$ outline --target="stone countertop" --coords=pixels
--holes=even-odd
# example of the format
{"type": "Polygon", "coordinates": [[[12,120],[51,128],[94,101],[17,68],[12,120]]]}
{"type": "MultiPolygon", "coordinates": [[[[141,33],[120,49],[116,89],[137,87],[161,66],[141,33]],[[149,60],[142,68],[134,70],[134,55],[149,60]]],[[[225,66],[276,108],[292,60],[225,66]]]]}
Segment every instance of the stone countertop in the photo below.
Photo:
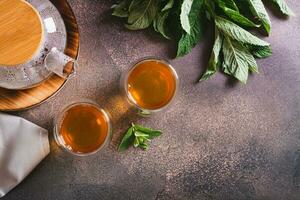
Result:
{"type": "Polygon", "coordinates": [[[151,30],[132,32],[125,29],[120,20],[110,15],[110,7],[114,1],[80,0],[69,0],[77,17],[81,35],[81,46],[79,60],[80,69],[76,78],[69,81],[59,94],[46,103],[27,111],[14,113],[50,130],[51,153],[22,183],[1,200],[24,199],[32,200],[107,199],[157,199],[161,200],[204,199],[300,199],[300,42],[300,2],[291,0],[287,1],[298,15],[288,20],[280,19],[271,11],[273,25],[271,37],[265,39],[271,43],[274,53],[272,57],[258,61],[260,67],[260,74],[251,76],[247,85],[238,84],[219,73],[212,79],[199,84],[195,83],[203,71],[212,47],[212,31],[208,31],[205,40],[193,50],[191,54],[179,59],[172,59],[176,50],[175,45],[163,39],[151,30]],[[181,83],[178,97],[170,109],[149,118],[141,118],[127,111],[117,90],[120,74],[128,68],[130,63],[145,56],[157,56],[169,59],[179,74],[181,83]],[[84,98],[95,100],[110,111],[113,119],[114,135],[110,146],[102,152],[86,158],[72,156],[58,148],[53,139],[52,130],[53,124],[52,119],[64,106],[73,101],[78,101],[84,98]],[[154,139],[148,152],[132,148],[124,153],[118,153],[115,148],[120,138],[131,122],[135,122],[151,127],[163,130],[164,134],[160,138],[154,139]]]}

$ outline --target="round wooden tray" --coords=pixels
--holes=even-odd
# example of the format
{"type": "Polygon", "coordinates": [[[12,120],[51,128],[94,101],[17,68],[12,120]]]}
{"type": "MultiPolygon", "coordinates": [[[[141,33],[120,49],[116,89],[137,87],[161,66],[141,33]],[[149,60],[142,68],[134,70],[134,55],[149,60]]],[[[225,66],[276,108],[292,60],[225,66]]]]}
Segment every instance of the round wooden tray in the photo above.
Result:
{"type": "MultiPolygon", "coordinates": [[[[37,87],[25,90],[9,90],[0,88],[0,111],[15,111],[27,109],[42,103],[54,95],[63,87],[67,80],[63,79],[56,75],[52,75],[51,77],[37,87]]],[[[67,43],[65,51],[66,54],[73,58],[77,58],[79,50],[79,32],[78,27],[75,16],[70,6],[66,0],[50,0],[56,7],[59,11],[65,23],[67,32],[67,43]]]]}

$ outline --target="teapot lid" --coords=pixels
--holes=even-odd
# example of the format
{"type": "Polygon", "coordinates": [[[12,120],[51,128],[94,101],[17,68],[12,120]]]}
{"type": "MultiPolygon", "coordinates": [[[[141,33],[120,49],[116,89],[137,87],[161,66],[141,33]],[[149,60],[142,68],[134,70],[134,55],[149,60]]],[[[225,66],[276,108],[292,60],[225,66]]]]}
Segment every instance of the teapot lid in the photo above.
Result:
{"type": "Polygon", "coordinates": [[[32,59],[32,58],[39,50],[42,43],[44,34],[43,25],[41,18],[37,10],[30,4],[24,0],[0,0],[0,65],[12,66],[24,63],[32,59]]]}

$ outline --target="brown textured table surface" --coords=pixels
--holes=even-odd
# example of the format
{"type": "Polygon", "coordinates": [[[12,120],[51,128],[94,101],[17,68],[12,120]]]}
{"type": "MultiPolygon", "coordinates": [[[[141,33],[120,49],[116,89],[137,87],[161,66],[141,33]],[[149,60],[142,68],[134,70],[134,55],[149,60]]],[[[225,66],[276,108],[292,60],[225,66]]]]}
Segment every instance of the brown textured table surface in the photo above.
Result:
{"type": "MultiPolygon", "coordinates": [[[[68,82],[61,92],[49,101],[35,108],[22,112],[14,113],[50,130],[51,146],[51,153],[24,181],[6,196],[2,200],[15,199],[41,200],[98,199],[224,199],[300,199],[300,52],[300,3],[295,0],[287,0],[298,16],[286,20],[280,19],[271,12],[273,27],[271,36],[265,40],[271,42],[274,53],[272,57],[259,61],[261,74],[252,76],[247,85],[236,84],[220,73],[211,80],[199,84],[195,84],[208,59],[212,43],[209,39],[203,41],[189,56],[171,61],[179,74],[181,83],[179,95],[171,109],[150,118],[140,118],[131,113],[126,113],[117,89],[120,74],[127,69],[130,62],[145,56],[158,56],[171,59],[175,51],[175,45],[167,42],[152,31],[131,32],[126,30],[120,21],[110,15],[110,7],[114,1],[80,0],[69,0],[78,20],[81,35],[80,70],[76,78],[68,82]],[[53,141],[52,130],[52,118],[69,102],[79,100],[83,98],[96,100],[111,111],[114,123],[114,137],[109,148],[93,156],[85,158],[71,156],[59,149],[53,141]],[[130,122],[136,122],[163,130],[163,136],[153,141],[149,150],[145,151],[131,149],[123,154],[116,152],[115,145],[130,122]]],[[[207,36],[211,39],[212,32],[208,30],[207,36]]]]}

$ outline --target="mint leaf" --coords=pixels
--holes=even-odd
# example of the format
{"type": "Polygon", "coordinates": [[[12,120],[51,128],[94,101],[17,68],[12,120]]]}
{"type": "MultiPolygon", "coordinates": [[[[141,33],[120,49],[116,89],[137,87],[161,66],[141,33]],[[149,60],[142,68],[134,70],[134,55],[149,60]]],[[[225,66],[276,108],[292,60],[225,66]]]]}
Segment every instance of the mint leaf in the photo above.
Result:
{"type": "Polygon", "coordinates": [[[149,135],[140,131],[135,130],[134,133],[135,136],[138,137],[149,137],[149,135]]]}
{"type": "Polygon", "coordinates": [[[291,16],[295,15],[293,11],[288,7],[287,3],[283,0],[270,0],[274,3],[275,3],[280,10],[284,15],[291,16]]]}
{"type": "Polygon", "coordinates": [[[156,137],[158,137],[163,133],[160,131],[154,131],[150,133],[149,134],[149,139],[152,139],[156,137]]]}
{"type": "Polygon", "coordinates": [[[272,55],[272,49],[268,46],[263,47],[259,46],[247,46],[248,49],[254,57],[259,58],[264,58],[268,57],[272,55]]]}
{"type": "Polygon", "coordinates": [[[147,143],[144,143],[140,144],[140,147],[145,150],[146,150],[150,147],[149,146],[147,143]]]}
{"type": "Polygon", "coordinates": [[[211,18],[215,16],[215,5],[214,1],[208,0],[204,0],[204,7],[206,11],[206,15],[207,19],[211,20],[211,18]]]}
{"type": "Polygon", "coordinates": [[[262,22],[263,26],[267,33],[268,34],[270,33],[271,27],[271,22],[268,14],[264,6],[264,5],[261,0],[246,0],[248,1],[250,5],[250,9],[253,14],[254,15],[262,22]]]}
{"type": "Polygon", "coordinates": [[[148,134],[152,132],[153,132],[153,130],[149,128],[144,127],[139,125],[134,125],[135,129],[148,134]]]}
{"type": "Polygon", "coordinates": [[[252,21],[245,17],[237,11],[226,7],[224,6],[220,6],[226,15],[235,22],[241,25],[248,27],[260,27],[260,25],[258,25],[252,22],[252,21]]]}
{"type": "Polygon", "coordinates": [[[163,133],[160,131],[155,130],[140,126],[141,125],[135,125],[135,129],[141,132],[146,133],[149,137],[149,139],[152,139],[161,135],[163,133]]]}
{"type": "Polygon", "coordinates": [[[158,14],[156,18],[153,23],[154,30],[159,33],[164,37],[167,39],[171,39],[170,38],[167,33],[168,31],[166,27],[166,21],[168,17],[169,13],[169,12],[166,11],[166,12],[158,14]]]}
{"type": "MultiPolygon", "coordinates": [[[[258,72],[258,67],[254,58],[264,58],[271,55],[272,51],[269,43],[259,38],[243,28],[254,28],[252,29],[263,28],[269,35],[271,28],[271,21],[263,3],[268,1],[275,4],[283,14],[290,15],[294,14],[287,4],[285,0],[178,0],[119,0],[117,4],[113,5],[113,15],[120,17],[128,17],[126,27],[132,30],[138,30],[153,26],[154,30],[167,39],[174,39],[178,42],[177,57],[183,56],[189,53],[199,42],[203,35],[207,21],[214,22],[218,36],[216,35],[215,42],[206,72],[202,76],[200,81],[206,80],[212,76],[220,69],[225,73],[235,77],[242,82],[246,83],[249,72],[258,72]]],[[[149,139],[144,136],[140,135],[133,137],[138,137],[139,144],[135,143],[140,147],[149,139]]],[[[139,113],[142,115],[149,115],[149,113],[139,113]]],[[[158,136],[162,132],[157,132],[158,136]]],[[[150,137],[150,133],[147,133],[150,137]]]]}
{"type": "Polygon", "coordinates": [[[227,7],[238,12],[239,12],[239,10],[235,2],[233,1],[235,0],[218,0],[218,2],[219,6],[223,7],[227,7]]]}
{"type": "Polygon", "coordinates": [[[203,25],[202,12],[201,12],[203,4],[203,0],[195,0],[193,3],[189,16],[189,19],[191,30],[190,34],[186,33],[183,33],[178,43],[177,57],[183,56],[189,53],[201,39],[203,34],[203,25]]]}
{"type": "Polygon", "coordinates": [[[128,11],[130,3],[130,1],[128,0],[124,0],[120,2],[121,3],[116,4],[111,7],[113,10],[112,16],[113,14],[113,16],[122,17],[128,17],[129,13],[128,11]]]}
{"type": "Polygon", "coordinates": [[[224,73],[230,76],[233,76],[230,71],[229,69],[229,65],[228,67],[224,61],[222,64],[222,69],[224,73]]]}
{"type": "Polygon", "coordinates": [[[205,73],[204,73],[199,81],[203,81],[208,79],[216,73],[218,69],[218,65],[220,61],[219,58],[220,57],[219,55],[222,48],[223,38],[222,36],[217,29],[216,27],[215,29],[215,41],[212,52],[209,62],[208,67],[205,73]]]}
{"type": "Polygon", "coordinates": [[[152,23],[158,11],[158,8],[155,0],[133,0],[130,5],[129,8],[128,24],[125,25],[128,29],[133,30],[137,30],[144,29],[150,26],[152,23]]]}
{"type": "Polygon", "coordinates": [[[244,43],[259,46],[269,46],[269,43],[266,42],[253,35],[249,32],[240,27],[234,23],[225,19],[221,17],[216,17],[215,20],[216,25],[221,32],[229,37],[242,43],[244,43]]]}
{"type": "Polygon", "coordinates": [[[169,16],[171,10],[174,4],[174,0],[169,0],[165,5],[161,11],[162,12],[159,12],[154,20],[153,25],[155,31],[159,33],[164,37],[167,39],[171,39],[169,35],[169,29],[166,23],[167,23],[167,19],[169,16]]]}
{"type": "Polygon", "coordinates": [[[120,144],[118,149],[119,151],[123,151],[127,149],[132,145],[137,148],[138,147],[139,147],[145,150],[148,149],[149,145],[146,143],[148,142],[152,141],[150,140],[161,135],[162,133],[161,131],[155,130],[138,125],[132,124],[123,138],[120,144]]]}
{"type": "Polygon", "coordinates": [[[193,0],[183,0],[183,2],[181,8],[181,12],[180,17],[181,25],[183,29],[186,33],[191,34],[190,18],[189,20],[189,18],[193,3],[193,0]]]}
{"type": "Polygon", "coordinates": [[[129,148],[130,145],[132,145],[135,139],[133,130],[135,129],[132,127],[130,128],[129,128],[127,132],[124,136],[118,148],[119,151],[123,151],[129,148]]]}
{"type": "Polygon", "coordinates": [[[257,66],[256,62],[254,58],[251,54],[244,46],[237,42],[230,39],[231,38],[225,37],[223,45],[223,53],[224,57],[225,73],[229,73],[243,83],[246,84],[248,77],[249,69],[254,72],[257,72],[257,66]]]}
{"type": "Polygon", "coordinates": [[[134,142],[134,147],[138,147],[140,145],[140,141],[138,137],[135,137],[134,142]]]}
{"type": "Polygon", "coordinates": [[[169,10],[173,7],[174,3],[174,0],[169,0],[168,2],[161,11],[163,12],[169,10]]]}

